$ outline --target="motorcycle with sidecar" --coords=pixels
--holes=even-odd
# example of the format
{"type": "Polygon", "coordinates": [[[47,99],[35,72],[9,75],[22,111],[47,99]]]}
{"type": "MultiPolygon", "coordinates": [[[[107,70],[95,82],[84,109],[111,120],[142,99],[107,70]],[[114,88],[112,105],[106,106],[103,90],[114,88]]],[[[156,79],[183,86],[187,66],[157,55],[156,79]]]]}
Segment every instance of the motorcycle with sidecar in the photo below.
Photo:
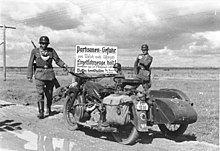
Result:
{"type": "Polygon", "coordinates": [[[117,89],[110,87],[105,87],[94,81],[95,79],[112,77],[112,75],[101,74],[96,76],[92,76],[80,73],[76,73],[69,71],[69,73],[78,78],[77,86],[68,88],[65,94],[65,102],[63,114],[66,126],[71,130],[79,129],[83,126],[100,132],[107,132],[112,133],[114,139],[121,144],[134,144],[137,140],[140,134],[143,133],[148,132],[148,128],[157,124],[161,132],[168,137],[176,137],[183,134],[186,130],[189,124],[196,122],[197,118],[197,114],[190,99],[181,91],[176,89],[170,89],[150,90],[150,98],[143,97],[143,93],[136,88],[142,85],[142,81],[138,79],[124,79],[120,82],[125,86],[123,90],[118,91],[117,89]]]}

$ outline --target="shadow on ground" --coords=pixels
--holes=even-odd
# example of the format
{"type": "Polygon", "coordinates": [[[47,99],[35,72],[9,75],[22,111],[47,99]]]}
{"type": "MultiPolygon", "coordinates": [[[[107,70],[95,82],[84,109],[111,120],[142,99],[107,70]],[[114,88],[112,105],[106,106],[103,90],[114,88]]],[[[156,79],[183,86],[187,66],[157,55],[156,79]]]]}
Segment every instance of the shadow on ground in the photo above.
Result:
{"type": "Polygon", "coordinates": [[[6,107],[14,105],[17,105],[15,104],[0,104],[0,108],[6,107]]]}
{"type": "Polygon", "coordinates": [[[0,124],[0,132],[11,131],[17,130],[21,130],[22,128],[19,126],[23,123],[14,122],[14,120],[4,120],[6,121],[1,121],[0,124]]]}
{"type": "MultiPolygon", "coordinates": [[[[192,141],[196,141],[196,136],[193,134],[184,134],[175,138],[168,138],[164,136],[161,132],[157,131],[149,130],[149,132],[145,133],[140,133],[139,139],[137,141],[138,143],[145,144],[151,144],[154,139],[157,138],[164,138],[175,141],[176,142],[192,141]]],[[[111,133],[107,133],[99,132],[95,130],[93,130],[86,128],[81,128],[80,131],[83,131],[85,134],[93,137],[102,139],[115,142],[115,141],[111,133]]]]}
{"type": "Polygon", "coordinates": [[[177,137],[174,137],[172,138],[164,136],[160,131],[158,131],[148,130],[150,131],[146,133],[142,133],[140,137],[139,143],[147,144],[152,143],[153,139],[158,138],[164,138],[175,141],[176,142],[192,141],[196,141],[196,137],[195,134],[184,134],[177,137]]]}
{"type": "Polygon", "coordinates": [[[49,117],[54,116],[60,113],[60,111],[52,111],[50,115],[45,115],[45,118],[49,117]]]}

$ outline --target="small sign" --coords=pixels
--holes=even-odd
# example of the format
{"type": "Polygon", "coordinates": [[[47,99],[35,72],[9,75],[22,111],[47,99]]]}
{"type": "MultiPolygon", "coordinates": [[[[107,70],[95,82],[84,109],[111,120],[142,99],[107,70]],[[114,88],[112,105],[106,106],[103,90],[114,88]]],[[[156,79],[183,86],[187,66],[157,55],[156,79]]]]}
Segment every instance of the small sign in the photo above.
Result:
{"type": "Polygon", "coordinates": [[[82,73],[80,72],[89,73],[98,73],[111,74],[115,74],[115,72],[113,68],[113,66],[117,61],[117,51],[118,51],[116,46],[101,46],[83,45],[76,45],[76,53],[75,72],[78,73],[82,73]]]}

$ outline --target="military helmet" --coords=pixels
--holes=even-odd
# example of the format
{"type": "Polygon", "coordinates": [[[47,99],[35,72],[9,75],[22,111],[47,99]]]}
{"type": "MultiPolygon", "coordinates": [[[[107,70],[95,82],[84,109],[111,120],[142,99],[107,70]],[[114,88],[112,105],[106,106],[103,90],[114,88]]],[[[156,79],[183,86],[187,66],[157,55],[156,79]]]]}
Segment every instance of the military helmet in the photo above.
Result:
{"type": "Polygon", "coordinates": [[[143,44],[141,47],[141,50],[146,49],[148,50],[149,49],[147,44],[143,44]]]}
{"type": "Polygon", "coordinates": [[[49,39],[47,36],[41,36],[39,40],[39,44],[50,44],[49,39]]]}
{"type": "Polygon", "coordinates": [[[113,66],[113,68],[118,68],[116,69],[121,70],[121,64],[119,63],[115,63],[113,66]]]}

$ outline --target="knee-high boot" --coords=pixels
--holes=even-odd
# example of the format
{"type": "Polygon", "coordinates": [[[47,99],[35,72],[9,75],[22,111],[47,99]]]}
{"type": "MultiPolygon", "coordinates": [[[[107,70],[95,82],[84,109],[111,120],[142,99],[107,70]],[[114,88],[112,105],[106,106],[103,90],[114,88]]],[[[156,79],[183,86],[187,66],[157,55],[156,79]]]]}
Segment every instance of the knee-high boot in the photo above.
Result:
{"type": "Polygon", "coordinates": [[[45,106],[47,106],[45,115],[46,114],[47,115],[51,115],[52,112],[51,111],[52,100],[47,100],[47,105],[45,106]]]}
{"type": "Polygon", "coordinates": [[[39,113],[37,117],[40,119],[43,119],[44,117],[44,102],[42,101],[37,103],[39,104],[38,105],[39,113]]]}

